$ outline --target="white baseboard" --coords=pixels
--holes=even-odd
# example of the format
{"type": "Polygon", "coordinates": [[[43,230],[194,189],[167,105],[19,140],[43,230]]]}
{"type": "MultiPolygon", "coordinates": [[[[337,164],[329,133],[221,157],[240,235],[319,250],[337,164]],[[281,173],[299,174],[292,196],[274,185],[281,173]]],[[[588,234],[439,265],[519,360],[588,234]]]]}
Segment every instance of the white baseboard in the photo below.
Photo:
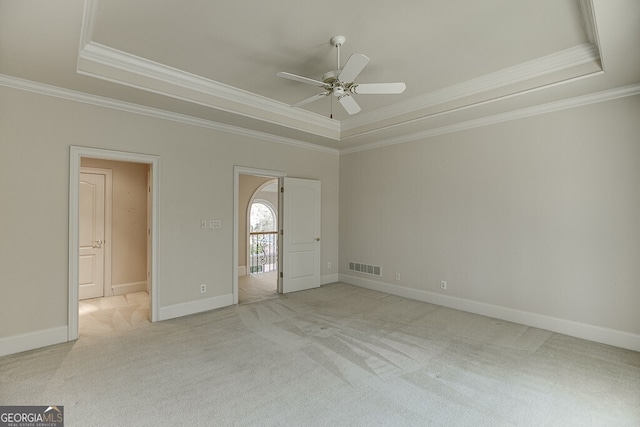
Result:
{"type": "Polygon", "coordinates": [[[508,321],[588,340],[640,352],[640,335],[573,321],[509,308],[451,296],[443,295],[428,291],[409,288],[371,280],[346,274],[339,274],[340,281],[346,283],[407,298],[508,321]]]}
{"type": "Polygon", "coordinates": [[[338,272],[334,274],[322,275],[321,278],[321,285],[324,285],[337,282],[339,281],[339,277],[338,272]]]}
{"type": "Polygon", "coordinates": [[[247,267],[245,266],[238,266],[238,276],[246,276],[247,274],[247,267]]]}
{"type": "Polygon", "coordinates": [[[113,285],[112,290],[114,296],[137,292],[147,292],[147,284],[146,280],[141,282],[137,282],[121,284],[113,285]]]}
{"type": "Polygon", "coordinates": [[[166,320],[207,311],[232,305],[233,303],[233,293],[220,296],[172,305],[159,308],[159,320],[166,320]]]}
{"type": "Polygon", "coordinates": [[[68,325],[24,334],[0,338],[0,356],[12,354],[57,344],[63,343],[68,341],[68,325]]]}

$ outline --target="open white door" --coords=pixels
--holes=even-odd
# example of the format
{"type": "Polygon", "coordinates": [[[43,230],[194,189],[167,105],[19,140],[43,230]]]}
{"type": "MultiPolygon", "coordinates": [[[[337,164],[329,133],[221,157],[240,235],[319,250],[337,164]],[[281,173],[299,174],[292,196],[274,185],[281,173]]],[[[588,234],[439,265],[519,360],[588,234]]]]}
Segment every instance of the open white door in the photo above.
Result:
{"type": "Polygon", "coordinates": [[[321,185],[320,181],[285,177],[283,180],[281,196],[282,216],[282,224],[281,228],[284,232],[280,239],[281,243],[280,254],[282,261],[282,270],[279,291],[285,293],[320,287],[320,276],[321,248],[320,239],[321,185]]]}
{"type": "Polygon", "coordinates": [[[80,173],[79,196],[79,300],[104,296],[104,255],[105,233],[105,176],[100,174],[80,173]]]}

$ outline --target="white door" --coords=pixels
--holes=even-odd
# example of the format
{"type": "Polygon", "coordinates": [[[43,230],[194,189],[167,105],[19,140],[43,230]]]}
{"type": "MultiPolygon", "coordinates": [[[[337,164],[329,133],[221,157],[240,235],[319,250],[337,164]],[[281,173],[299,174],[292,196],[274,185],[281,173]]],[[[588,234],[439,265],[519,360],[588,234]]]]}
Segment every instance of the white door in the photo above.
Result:
{"type": "Polygon", "coordinates": [[[79,191],[79,300],[104,296],[104,255],[105,233],[105,176],[100,174],[81,173],[79,191]]]}
{"type": "Polygon", "coordinates": [[[320,237],[321,185],[320,181],[294,178],[283,178],[283,192],[281,192],[282,218],[283,223],[281,228],[284,232],[281,238],[282,273],[279,290],[284,293],[297,291],[320,287],[320,262],[321,246],[320,237]]]}

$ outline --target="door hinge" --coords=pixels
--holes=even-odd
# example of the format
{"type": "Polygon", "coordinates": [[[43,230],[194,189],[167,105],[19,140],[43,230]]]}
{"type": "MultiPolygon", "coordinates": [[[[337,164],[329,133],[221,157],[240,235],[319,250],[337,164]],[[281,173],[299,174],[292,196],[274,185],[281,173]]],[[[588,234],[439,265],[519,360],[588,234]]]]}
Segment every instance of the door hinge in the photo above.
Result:
{"type": "Polygon", "coordinates": [[[281,187],[281,193],[284,193],[284,187],[281,187]]]}
{"type": "Polygon", "coordinates": [[[280,278],[283,278],[283,272],[280,272],[280,278]]]}
{"type": "Polygon", "coordinates": [[[280,235],[283,235],[283,229],[280,230],[280,235]]]}

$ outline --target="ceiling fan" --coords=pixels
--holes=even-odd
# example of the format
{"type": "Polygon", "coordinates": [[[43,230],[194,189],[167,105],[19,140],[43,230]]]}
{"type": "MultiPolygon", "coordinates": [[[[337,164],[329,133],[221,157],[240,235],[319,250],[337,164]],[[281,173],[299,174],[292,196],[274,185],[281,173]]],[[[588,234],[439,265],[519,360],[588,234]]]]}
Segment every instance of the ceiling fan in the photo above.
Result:
{"type": "Polygon", "coordinates": [[[317,86],[325,90],[322,92],[292,105],[292,107],[299,107],[333,94],[349,115],[357,113],[362,110],[352,95],[369,94],[402,94],[407,87],[404,82],[392,83],[378,83],[360,84],[353,82],[370,60],[367,56],[360,54],[352,54],[342,70],[340,67],[340,48],[347,39],[343,36],[336,36],[331,39],[331,43],[337,48],[337,69],[324,74],[321,81],[285,72],[275,73],[279,77],[317,86]]]}

